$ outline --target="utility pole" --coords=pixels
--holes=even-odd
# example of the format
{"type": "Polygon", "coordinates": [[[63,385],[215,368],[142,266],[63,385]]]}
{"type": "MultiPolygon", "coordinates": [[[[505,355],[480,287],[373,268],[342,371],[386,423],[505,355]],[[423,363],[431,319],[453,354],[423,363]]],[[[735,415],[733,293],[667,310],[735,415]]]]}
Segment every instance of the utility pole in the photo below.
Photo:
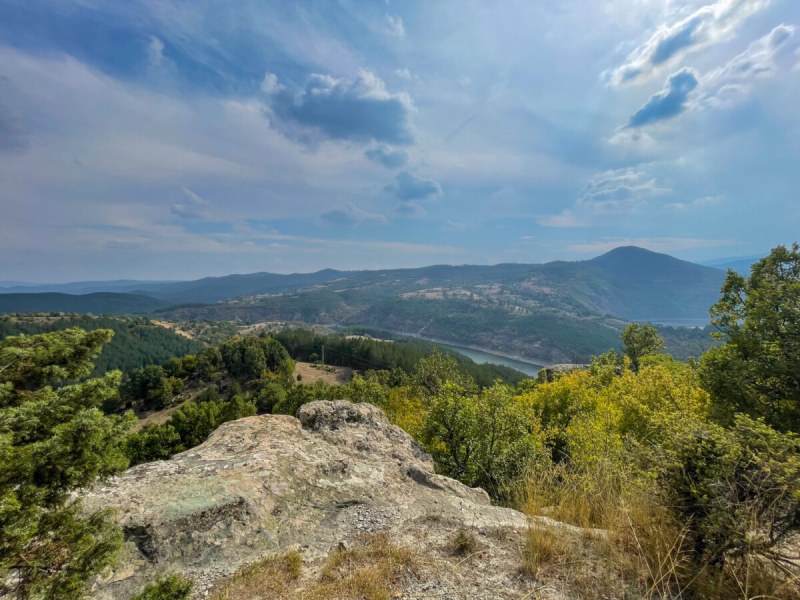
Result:
{"type": "Polygon", "coordinates": [[[325,364],[325,345],[323,344],[321,348],[321,360],[323,367],[325,364]]]}

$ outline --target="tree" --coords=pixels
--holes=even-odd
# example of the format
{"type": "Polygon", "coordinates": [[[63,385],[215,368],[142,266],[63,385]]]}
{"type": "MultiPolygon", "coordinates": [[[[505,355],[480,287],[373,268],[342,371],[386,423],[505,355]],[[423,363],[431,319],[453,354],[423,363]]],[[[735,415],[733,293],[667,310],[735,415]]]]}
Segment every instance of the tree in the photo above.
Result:
{"type": "Polygon", "coordinates": [[[294,368],[294,363],[284,347],[276,340],[270,337],[236,337],[229,340],[220,347],[222,362],[232,376],[239,379],[246,380],[259,379],[268,372],[274,377],[284,380],[288,383],[291,379],[294,368]]]}
{"type": "Polygon", "coordinates": [[[796,243],[789,249],[778,245],[768,256],[754,264],[748,279],[730,270],[723,285],[721,298],[711,309],[712,324],[718,329],[718,336],[725,339],[725,345],[707,352],[701,363],[704,382],[714,398],[723,419],[730,421],[734,412],[745,412],[753,416],[764,417],[769,424],[778,429],[800,431],[800,246],[796,243]]]}
{"type": "Polygon", "coordinates": [[[654,326],[648,323],[631,323],[624,328],[620,336],[623,343],[623,351],[630,358],[633,371],[638,370],[640,357],[655,353],[664,348],[664,341],[654,326]]]}
{"type": "Polygon", "coordinates": [[[541,440],[530,405],[514,397],[510,387],[498,383],[479,392],[471,391],[451,381],[443,381],[437,394],[426,400],[428,410],[423,418],[420,438],[433,457],[438,471],[455,478],[472,487],[482,487],[495,497],[501,497],[535,459],[543,455],[541,440]]]}
{"type": "Polygon", "coordinates": [[[122,393],[129,400],[141,402],[144,409],[158,410],[162,408],[172,400],[173,396],[183,390],[183,381],[176,377],[168,377],[166,371],[161,366],[155,365],[145,367],[132,370],[128,375],[122,387],[122,393]]]}
{"type": "Polygon", "coordinates": [[[127,468],[128,462],[120,446],[135,418],[129,413],[123,416],[105,416],[97,407],[116,396],[121,376],[119,372],[110,372],[101,378],[84,380],[92,372],[94,359],[114,334],[109,330],[84,331],[72,328],[42,335],[10,337],[0,342],[0,532],[0,595],[7,593],[22,597],[61,598],[68,599],[82,597],[86,580],[111,563],[122,541],[122,532],[109,521],[104,513],[82,514],[80,503],[70,493],[127,468]]]}

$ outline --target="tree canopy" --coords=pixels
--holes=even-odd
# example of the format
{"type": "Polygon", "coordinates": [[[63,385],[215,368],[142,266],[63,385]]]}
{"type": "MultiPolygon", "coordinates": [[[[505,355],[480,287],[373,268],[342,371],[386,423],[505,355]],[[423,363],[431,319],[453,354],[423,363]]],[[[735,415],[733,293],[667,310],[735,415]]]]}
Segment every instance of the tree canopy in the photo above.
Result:
{"type": "Polygon", "coordinates": [[[750,276],[746,278],[730,270],[723,286],[721,299],[711,308],[712,323],[726,343],[705,353],[702,363],[705,384],[714,397],[722,417],[731,422],[734,412],[743,412],[766,419],[769,424],[781,430],[800,431],[800,246],[795,244],[788,248],[779,245],[766,257],[753,265],[750,276]]]}
{"type": "Polygon", "coordinates": [[[655,353],[661,350],[665,347],[664,341],[654,326],[649,323],[631,323],[624,328],[620,336],[623,346],[623,352],[630,358],[632,367],[636,371],[639,367],[639,361],[642,356],[655,353]]]}
{"type": "Polygon", "coordinates": [[[132,415],[106,416],[97,408],[117,394],[120,372],[111,372],[100,378],[84,380],[92,371],[94,359],[113,334],[107,330],[84,331],[79,329],[67,329],[51,333],[7,338],[0,343],[0,532],[0,596],[5,591],[24,598],[81,598],[86,580],[111,562],[122,540],[122,533],[101,513],[83,515],[79,502],[71,498],[70,492],[125,469],[128,463],[120,445],[133,421],[132,415]]]}

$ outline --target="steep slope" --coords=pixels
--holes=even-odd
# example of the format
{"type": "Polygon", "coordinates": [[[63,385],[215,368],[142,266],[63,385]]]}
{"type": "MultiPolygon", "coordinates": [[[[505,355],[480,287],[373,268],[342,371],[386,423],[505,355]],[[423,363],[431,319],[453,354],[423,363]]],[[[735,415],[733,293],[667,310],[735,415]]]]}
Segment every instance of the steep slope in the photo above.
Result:
{"type": "Polygon", "coordinates": [[[620,247],[585,263],[603,282],[603,293],[595,298],[595,310],[632,320],[671,320],[700,318],[707,317],[709,307],[717,300],[725,274],[720,270],[680,260],[670,256],[635,247],[620,247]]]}

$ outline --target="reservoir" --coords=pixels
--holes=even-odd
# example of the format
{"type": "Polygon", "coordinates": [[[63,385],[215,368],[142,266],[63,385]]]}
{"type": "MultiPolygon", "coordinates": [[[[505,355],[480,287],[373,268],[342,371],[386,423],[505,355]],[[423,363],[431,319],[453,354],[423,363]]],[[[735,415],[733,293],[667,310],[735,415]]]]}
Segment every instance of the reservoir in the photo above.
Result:
{"type": "Polygon", "coordinates": [[[506,366],[522,372],[531,377],[535,377],[544,366],[530,362],[522,361],[491,353],[480,350],[448,344],[437,341],[433,342],[440,347],[455,351],[468,357],[477,363],[482,364],[491,363],[506,366]]]}

